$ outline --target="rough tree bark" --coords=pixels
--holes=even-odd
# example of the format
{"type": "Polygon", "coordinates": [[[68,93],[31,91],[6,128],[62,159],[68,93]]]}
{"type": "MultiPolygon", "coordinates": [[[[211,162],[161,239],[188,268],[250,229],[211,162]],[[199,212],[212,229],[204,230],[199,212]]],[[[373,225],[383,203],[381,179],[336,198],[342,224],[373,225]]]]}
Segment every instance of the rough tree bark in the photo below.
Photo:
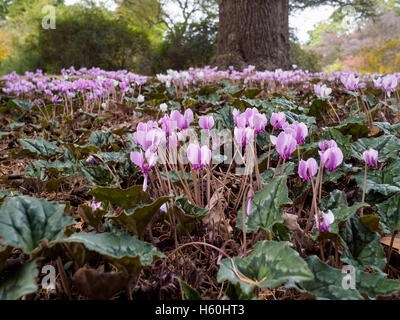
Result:
{"type": "Polygon", "coordinates": [[[254,65],[259,70],[273,70],[277,68],[287,69],[291,68],[291,63],[289,53],[289,27],[288,23],[289,9],[289,0],[218,0],[219,10],[218,49],[214,64],[224,69],[231,65],[240,70],[249,65],[254,65]]]}

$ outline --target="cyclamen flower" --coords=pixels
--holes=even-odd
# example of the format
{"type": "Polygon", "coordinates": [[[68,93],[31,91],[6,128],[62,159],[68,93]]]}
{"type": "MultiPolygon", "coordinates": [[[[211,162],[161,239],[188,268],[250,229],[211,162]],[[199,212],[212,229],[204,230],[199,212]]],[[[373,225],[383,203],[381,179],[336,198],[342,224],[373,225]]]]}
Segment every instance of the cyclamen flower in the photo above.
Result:
{"type": "Polygon", "coordinates": [[[191,109],[187,109],[183,115],[178,111],[176,110],[173,111],[170,116],[170,119],[176,121],[177,125],[180,130],[188,129],[191,123],[194,119],[194,117],[193,113],[191,109]]]}
{"type": "Polygon", "coordinates": [[[325,213],[321,211],[322,219],[320,220],[322,220],[321,224],[316,214],[315,216],[316,224],[316,228],[319,229],[320,232],[325,232],[330,230],[330,226],[334,221],[335,219],[333,214],[331,210],[329,210],[325,215],[325,213]]]}
{"type": "Polygon", "coordinates": [[[137,97],[137,101],[140,103],[143,103],[145,99],[146,98],[142,95],[140,95],[137,97]]]}
{"type": "Polygon", "coordinates": [[[294,123],[290,125],[286,123],[282,125],[282,129],[287,133],[292,135],[296,140],[297,144],[303,144],[305,141],[305,139],[308,135],[308,130],[307,126],[303,123],[298,123],[296,120],[294,123]]]}
{"type": "Polygon", "coordinates": [[[328,171],[336,171],[337,167],[338,166],[342,163],[343,159],[343,154],[340,148],[335,147],[331,148],[330,148],[323,152],[319,151],[321,161],[328,171]]]}
{"type": "Polygon", "coordinates": [[[294,137],[290,134],[283,132],[282,132],[276,137],[271,135],[270,137],[272,144],[276,145],[276,149],[282,159],[289,159],[291,158],[291,154],[296,150],[297,143],[294,137]]]}
{"type": "Polygon", "coordinates": [[[398,84],[398,80],[395,75],[388,75],[383,78],[382,79],[382,85],[385,90],[389,98],[391,95],[391,93],[396,91],[397,89],[398,84]]]}
{"type": "Polygon", "coordinates": [[[327,87],[325,84],[321,85],[319,84],[315,84],[314,87],[314,91],[317,96],[322,99],[327,99],[331,93],[332,91],[332,89],[327,87]]]}
{"type": "Polygon", "coordinates": [[[190,143],[187,149],[187,156],[189,161],[192,165],[194,170],[203,170],[204,166],[209,164],[211,160],[212,154],[210,149],[205,145],[201,147],[196,143],[190,143]]]}
{"type": "Polygon", "coordinates": [[[161,105],[159,106],[161,111],[164,112],[166,112],[168,109],[168,105],[165,103],[161,103],[163,104],[159,104],[161,105]]]}
{"type": "Polygon", "coordinates": [[[286,122],[286,117],[284,113],[282,112],[278,112],[280,113],[272,113],[270,120],[271,125],[273,126],[274,130],[280,130],[285,122],[286,122]]]}
{"type": "Polygon", "coordinates": [[[244,147],[249,143],[253,141],[254,141],[255,136],[255,132],[253,129],[249,128],[239,128],[235,127],[234,132],[234,136],[237,143],[242,147],[244,147]]]}
{"type": "Polygon", "coordinates": [[[214,120],[212,116],[201,116],[199,119],[199,125],[203,130],[207,130],[207,131],[211,130],[214,125],[214,120]]]}
{"type": "Polygon", "coordinates": [[[164,131],[158,128],[156,129],[151,129],[148,131],[144,130],[140,130],[136,131],[133,135],[133,137],[137,145],[142,146],[142,147],[146,152],[149,148],[150,149],[154,152],[155,152],[159,145],[165,145],[166,143],[166,135],[164,131]]]}
{"type": "Polygon", "coordinates": [[[252,204],[254,197],[254,192],[252,188],[251,187],[248,193],[247,200],[247,215],[250,216],[252,209],[252,204]]]}
{"type": "Polygon", "coordinates": [[[94,156],[90,155],[86,160],[87,163],[94,164],[96,163],[96,158],[94,156]]]}
{"type": "Polygon", "coordinates": [[[319,143],[319,146],[320,150],[324,152],[325,151],[330,148],[332,148],[337,147],[337,143],[333,140],[327,140],[329,141],[324,141],[319,143]]]}
{"type": "Polygon", "coordinates": [[[368,149],[370,150],[364,151],[363,156],[364,161],[370,166],[372,167],[376,166],[378,159],[378,151],[377,151],[373,149],[368,149]]]}
{"type": "Polygon", "coordinates": [[[141,171],[144,175],[143,191],[146,191],[147,187],[147,178],[148,172],[151,172],[152,167],[156,164],[158,156],[154,151],[153,153],[150,149],[145,152],[145,156],[142,151],[139,152],[135,151],[130,153],[130,158],[133,163],[140,168],[141,171]]]}
{"type": "Polygon", "coordinates": [[[96,202],[93,200],[91,204],[92,211],[96,211],[98,209],[102,206],[102,202],[96,202]]]}
{"type": "Polygon", "coordinates": [[[312,177],[316,174],[318,170],[318,166],[316,160],[313,158],[311,158],[306,161],[302,160],[301,160],[299,164],[298,173],[301,178],[305,181],[311,180],[312,177]]]}
{"type": "Polygon", "coordinates": [[[255,133],[260,133],[264,131],[268,121],[265,115],[266,114],[261,114],[257,112],[258,113],[254,114],[248,118],[249,127],[255,130],[255,133]]]}

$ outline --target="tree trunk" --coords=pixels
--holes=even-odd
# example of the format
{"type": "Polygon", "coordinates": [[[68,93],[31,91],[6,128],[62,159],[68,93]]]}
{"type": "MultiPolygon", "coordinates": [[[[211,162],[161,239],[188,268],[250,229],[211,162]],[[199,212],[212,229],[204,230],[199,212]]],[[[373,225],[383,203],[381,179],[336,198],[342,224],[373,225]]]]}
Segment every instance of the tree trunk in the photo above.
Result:
{"type": "Polygon", "coordinates": [[[288,24],[289,8],[289,0],[219,0],[219,22],[217,55],[215,59],[214,64],[224,69],[232,65],[236,69],[241,70],[249,65],[255,65],[257,70],[273,70],[278,68],[287,69],[291,69],[291,63],[289,53],[289,28],[288,24]]]}

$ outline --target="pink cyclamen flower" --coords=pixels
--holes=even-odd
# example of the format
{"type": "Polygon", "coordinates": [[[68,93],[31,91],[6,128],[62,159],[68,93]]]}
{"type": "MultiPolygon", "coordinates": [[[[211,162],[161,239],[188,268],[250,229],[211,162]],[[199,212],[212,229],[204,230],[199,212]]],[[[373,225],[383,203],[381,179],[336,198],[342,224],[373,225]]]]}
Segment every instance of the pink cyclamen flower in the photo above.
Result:
{"type": "Polygon", "coordinates": [[[183,127],[180,127],[181,131],[183,129],[188,129],[191,123],[194,119],[194,115],[192,110],[191,109],[187,109],[184,114],[183,117],[183,127]]]}
{"type": "Polygon", "coordinates": [[[150,149],[145,152],[144,156],[142,151],[139,152],[135,151],[130,153],[130,158],[133,163],[140,168],[141,172],[144,174],[143,191],[146,191],[147,187],[147,178],[148,172],[151,172],[151,168],[156,164],[158,158],[157,153],[153,152],[150,149]]]}
{"type": "Polygon", "coordinates": [[[334,221],[335,219],[333,214],[331,210],[329,210],[325,215],[325,213],[321,211],[322,219],[321,224],[316,214],[315,216],[317,230],[318,228],[320,232],[325,232],[330,230],[330,226],[334,221]]]}
{"type": "Polygon", "coordinates": [[[96,211],[98,209],[102,206],[102,202],[96,202],[93,200],[91,204],[92,211],[96,211]]]}
{"type": "Polygon", "coordinates": [[[96,163],[96,158],[94,156],[90,155],[86,160],[87,163],[94,164],[96,163]]]}
{"type": "Polygon", "coordinates": [[[270,120],[271,125],[273,126],[274,130],[278,130],[282,128],[282,126],[286,121],[286,117],[284,113],[282,112],[278,112],[280,113],[272,113],[270,120]]]}
{"type": "Polygon", "coordinates": [[[319,146],[320,150],[324,152],[325,151],[330,148],[337,147],[337,145],[335,141],[333,140],[327,140],[329,141],[324,141],[319,143],[319,146]]]}
{"type": "Polygon", "coordinates": [[[264,131],[268,121],[265,115],[265,114],[256,113],[254,114],[248,118],[249,127],[255,130],[255,133],[260,133],[264,131]]]}
{"type": "Polygon", "coordinates": [[[331,93],[332,91],[332,89],[327,87],[325,84],[321,85],[319,84],[315,84],[314,87],[314,91],[317,96],[322,99],[327,99],[331,93]]]}
{"type": "Polygon", "coordinates": [[[303,123],[299,123],[297,121],[290,125],[288,124],[283,124],[282,128],[283,128],[285,132],[292,135],[296,140],[297,144],[303,144],[305,141],[305,139],[308,135],[308,130],[307,126],[303,123]]]}
{"type": "Polygon", "coordinates": [[[196,143],[190,143],[187,149],[187,156],[189,161],[192,165],[194,170],[201,170],[205,167],[204,166],[209,164],[211,160],[212,154],[210,149],[205,145],[201,147],[196,143]]]}
{"type": "Polygon", "coordinates": [[[271,141],[275,146],[276,144],[276,149],[282,159],[289,159],[291,158],[291,154],[296,150],[297,143],[294,137],[290,134],[283,132],[282,132],[276,137],[271,135],[270,137],[271,141]]]}
{"type": "Polygon", "coordinates": [[[214,120],[212,116],[201,116],[199,119],[199,125],[203,130],[207,130],[207,131],[211,130],[214,125],[214,120]]]}
{"type": "Polygon", "coordinates": [[[370,166],[372,167],[376,166],[378,159],[378,151],[375,150],[371,148],[370,150],[364,151],[363,156],[364,161],[370,166]]]}
{"type": "Polygon", "coordinates": [[[299,165],[298,172],[299,176],[305,181],[307,181],[311,179],[317,172],[318,170],[318,166],[316,160],[313,158],[311,158],[306,161],[302,160],[301,160],[299,165]]]}
{"type": "Polygon", "coordinates": [[[252,209],[252,204],[254,197],[254,193],[252,189],[251,189],[248,194],[247,201],[247,215],[250,216],[252,209]]]}
{"type": "Polygon", "coordinates": [[[323,152],[319,150],[320,158],[321,156],[321,161],[328,171],[336,171],[337,167],[338,166],[342,163],[343,159],[343,154],[340,148],[336,147],[332,147],[334,148],[330,148],[323,152]]]}
{"type": "Polygon", "coordinates": [[[254,141],[255,133],[253,129],[249,128],[239,128],[235,127],[234,132],[234,136],[237,143],[242,147],[244,147],[249,143],[253,141],[254,141]]]}

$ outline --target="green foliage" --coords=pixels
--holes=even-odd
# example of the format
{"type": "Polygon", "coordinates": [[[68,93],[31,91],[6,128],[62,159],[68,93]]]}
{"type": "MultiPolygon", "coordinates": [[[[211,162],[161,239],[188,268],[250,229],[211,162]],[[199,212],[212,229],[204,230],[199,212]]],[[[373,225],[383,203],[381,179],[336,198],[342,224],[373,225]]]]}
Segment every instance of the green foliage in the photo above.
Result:
{"type": "Polygon", "coordinates": [[[289,281],[297,282],[302,281],[311,280],[313,276],[307,265],[297,252],[290,248],[288,242],[262,241],[256,244],[251,254],[247,257],[243,258],[223,259],[220,263],[220,269],[217,276],[219,283],[227,280],[234,285],[239,285],[243,293],[248,295],[256,286],[262,288],[275,288],[289,281]],[[244,281],[238,277],[238,272],[248,278],[244,281]]]}
{"type": "Polygon", "coordinates": [[[42,240],[49,242],[62,238],[66,227],[74,223],[74,220],[63,213],[65,206],[55,202],[49,202],[44,199],[38,199],[27,196],[7,197],[0,209],[0,241],[5,245],[23,249],[25,253],[30,253],[39,247],[42,240]]]}

